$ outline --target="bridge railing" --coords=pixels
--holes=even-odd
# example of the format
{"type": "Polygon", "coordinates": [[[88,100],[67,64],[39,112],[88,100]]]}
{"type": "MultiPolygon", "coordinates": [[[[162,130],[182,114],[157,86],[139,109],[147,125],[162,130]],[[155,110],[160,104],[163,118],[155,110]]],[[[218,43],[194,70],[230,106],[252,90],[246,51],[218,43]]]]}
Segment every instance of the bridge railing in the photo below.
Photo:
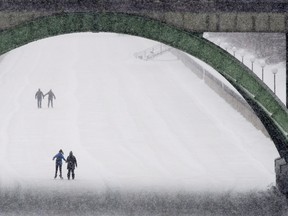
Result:
{"type": "Polygon", "coordinates": [[[162,54],[163,53],[168,51],[171,50],[171,47],[163,44],[159,44],[154,46],[138,52],[134,54],[135,57],[144,60],[148,60],[153,58],[157,56],[162,54]]]}

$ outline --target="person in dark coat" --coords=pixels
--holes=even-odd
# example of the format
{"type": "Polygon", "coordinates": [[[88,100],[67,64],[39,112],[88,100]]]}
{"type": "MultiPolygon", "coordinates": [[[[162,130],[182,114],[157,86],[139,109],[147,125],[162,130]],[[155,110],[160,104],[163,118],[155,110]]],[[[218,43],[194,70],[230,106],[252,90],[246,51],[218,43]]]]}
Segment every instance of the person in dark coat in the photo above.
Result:
{"type": "Polygon", "coordinates": [[[52,160],[54,160],[56,157],[56,161],[55,174],[55,178],[54,176],[55,180],[57,177],[58,167],[59,169],[60,175],[58,176],[62,179],[63,179],[62,174],[62,160],[66,161],[67,162],[63,155],[65,154],[63,152],[61,148],[58,153],[54,156],[52,160]]]}
{"type": "Polygon", "coordinates": [[[50,91],[45,94],[44,97],[47,95],[48,95],[48,109],[50,105],[51,104],[52,109],[53,107],[53,99],[57,99],[56,98],[54,94],[50,88],[50,91]]]}
{"type": "Polygon", "coordinates": [[[42,108],[42,99],[44,99],[44,95],[42,91],[39,89],[41,88],[39,88],[35,95],[35,99],[37,99],[37,104],[38,108],[42,108]]]}
{"type": "Polygon", "coordinates": [[[75,156],[74,156],[72,151],[70,151],[69,157],[68,155],[66,162],[67,160],[67,167],[68,171],[67,176],[69,181],[70,179],[70,173],[72,173],[72,179],[76,178],[75,177],[75,175],[74,170],[76,166],[77,168],[77,161],[75,156]]]}

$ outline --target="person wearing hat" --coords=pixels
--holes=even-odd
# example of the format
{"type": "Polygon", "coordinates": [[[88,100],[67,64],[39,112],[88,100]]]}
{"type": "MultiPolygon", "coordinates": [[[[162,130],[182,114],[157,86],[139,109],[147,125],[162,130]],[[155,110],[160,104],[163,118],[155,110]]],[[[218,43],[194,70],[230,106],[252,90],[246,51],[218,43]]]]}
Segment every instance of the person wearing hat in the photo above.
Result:
{"type": "Polygon", "coordinates": [[[74,181],[75,175],[74,170],[76,166],[77,168],[77,161],[75,156],[74,156],[72,151],[70,151],[69,156],[68,156],[66,161],[67,163],[67,167],[68,171],[67,176],[69,181],[70,179],[70,173],[72,173],[72,178],[74,181]]]}
{"type": "Polygon", "coordinates": [[[63,159],[66,163],[66,160],[63,155],[64,155],[63,151],[62,150],[61,148],[58,153],[54,156],[52,160],[54,160],[56,157],[56,167],[54,180],[55,179],[57,178],[58,167],[59,169],[60,175],[58,176],[62,179],[63,179],[62,174],[62,161],[63,159]]]}

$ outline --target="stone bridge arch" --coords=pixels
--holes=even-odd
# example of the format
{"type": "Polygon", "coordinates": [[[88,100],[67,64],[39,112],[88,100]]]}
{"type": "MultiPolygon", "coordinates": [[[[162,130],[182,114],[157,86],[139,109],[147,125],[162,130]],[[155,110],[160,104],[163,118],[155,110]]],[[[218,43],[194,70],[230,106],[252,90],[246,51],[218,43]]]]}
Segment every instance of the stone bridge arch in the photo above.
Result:
{"type": "Polygon", "coordinates": [[[205,62],[216,70],[232,84],[239,92],[253,109],[267,130],[275,145],[281,157],[288,161],[288,115],[286,107],[262,81],[248,68],[228,53],[219,47],[203,38],[202,34],[188,32],[184,30],[150,18],[145,18],[138,15],[131,15],[120,13],[107,13],[103,12],[95,13],[89,12],[83,13],[64,13],[38,18],[28,22],[0,31],[0,55],[11,50],[36,40],[67,33],[80,32],[108,32],[121,33],[138,36],[158,41],[183,51],[196,57],[205,62]]]}

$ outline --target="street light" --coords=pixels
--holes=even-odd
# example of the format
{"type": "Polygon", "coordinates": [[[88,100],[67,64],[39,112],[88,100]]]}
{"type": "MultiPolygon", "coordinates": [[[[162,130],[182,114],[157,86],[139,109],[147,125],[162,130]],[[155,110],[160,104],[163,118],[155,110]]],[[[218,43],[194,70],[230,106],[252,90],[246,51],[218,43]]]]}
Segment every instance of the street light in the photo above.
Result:
{"type": "Polygon", "coordinates": [[[266,65],[265,60],[260,60],[260,62],[259,62],[262,69],[262,80],[264,83],[264,68],[266,65]]]}
{"type": "Polygon", "coordinates": [[[274,94],[276,94],[276,75],[278,71],[278,69],[277,68],[273,68],[272,71],[272,72],[274,76],[274,94]]]}
{"type": "Polygon", "coordinates": [[[240,52],[241,58],[241,62],[244,63],[244,58],[245,54],[243,50],[240,52]]]}
{"type": "Polygon", "coordinates": [[[237,51],[236,47],[234,47],[233,46],[232,51],[235,58],[236,49],[237,51]]]}
{"type": "Polygon", "coordinates": [[[251,69],[253,72],[253,66],[255,61],[255,57],[253,55],[250,59],[251,63],[251,69]]]}

